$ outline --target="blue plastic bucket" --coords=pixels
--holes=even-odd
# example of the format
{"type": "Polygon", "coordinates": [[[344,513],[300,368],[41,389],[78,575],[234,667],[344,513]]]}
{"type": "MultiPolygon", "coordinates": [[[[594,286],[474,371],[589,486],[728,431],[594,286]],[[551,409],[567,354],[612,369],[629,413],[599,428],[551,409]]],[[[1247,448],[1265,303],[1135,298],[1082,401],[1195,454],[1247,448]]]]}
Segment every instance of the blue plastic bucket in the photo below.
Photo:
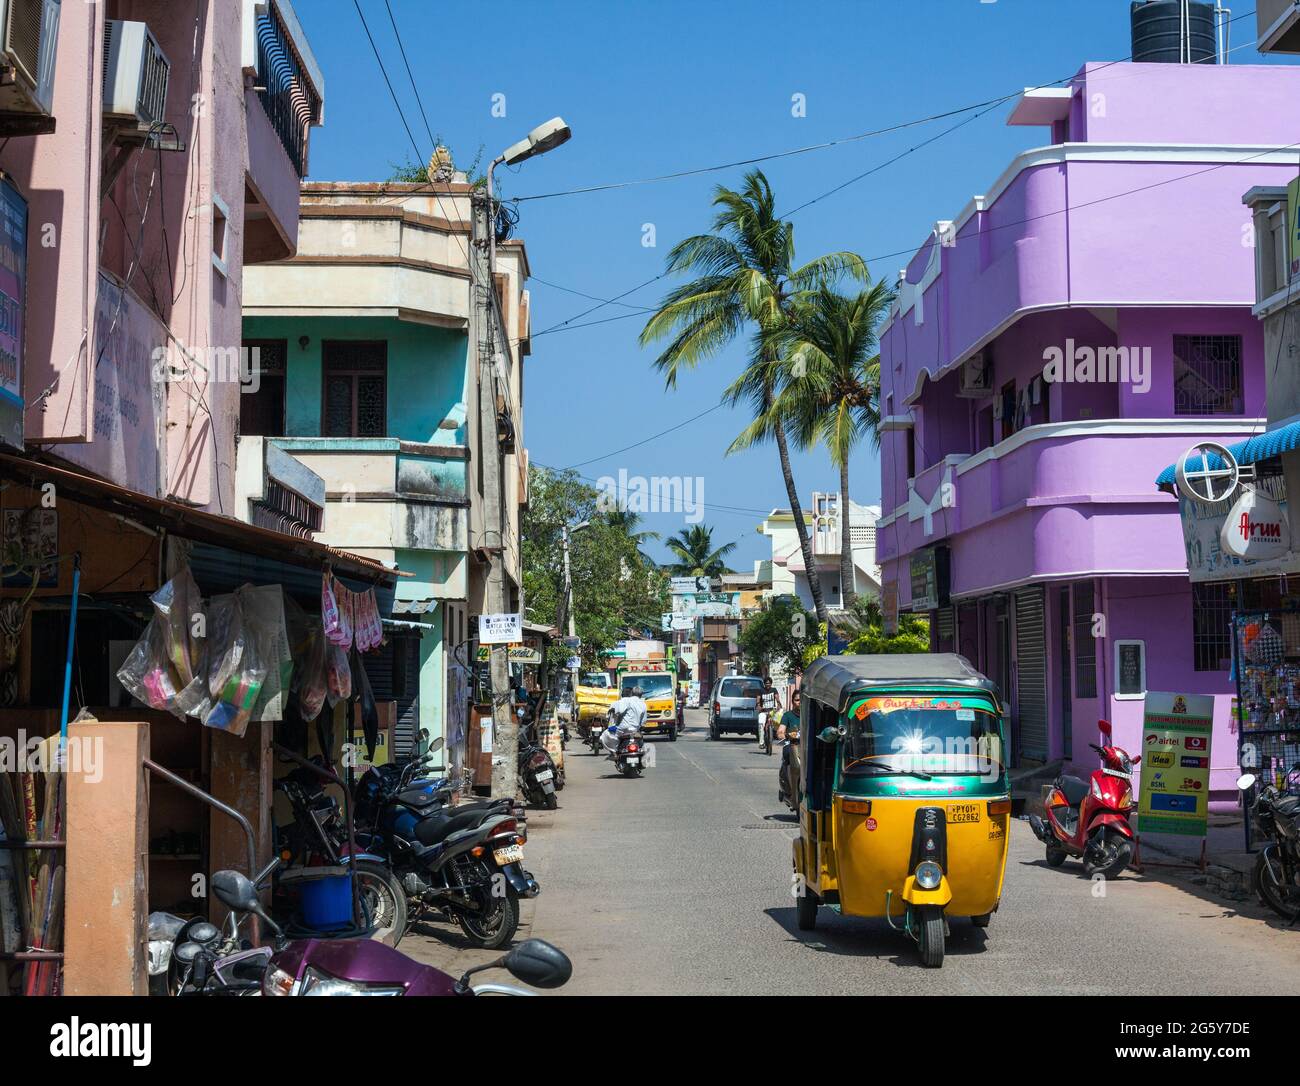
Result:
{"type": "Polygon", "coordinates": [[[308,927],[322,931],[352,926],[352,898],[349,874],[332,874],[319,877],[302,879],[300,885],[302,917],[308,927]]]}

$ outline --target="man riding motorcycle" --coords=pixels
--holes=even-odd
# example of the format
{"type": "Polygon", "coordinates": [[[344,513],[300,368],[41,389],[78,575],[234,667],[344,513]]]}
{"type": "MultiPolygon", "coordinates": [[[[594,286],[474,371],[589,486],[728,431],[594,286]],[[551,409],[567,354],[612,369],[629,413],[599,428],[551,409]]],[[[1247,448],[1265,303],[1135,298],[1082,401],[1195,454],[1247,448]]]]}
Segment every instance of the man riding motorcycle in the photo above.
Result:
{"type": "Polygon", "coordinates": [[[634,686],[627,695],[617,700],[610,708],[607,715],[610,724],[602,736],[602,746],[611,757],[617,753],[620,739],[623,735],[641,733],[647,718],[647,706],[642,696],[643,692],[639,686],[634,686]]]}

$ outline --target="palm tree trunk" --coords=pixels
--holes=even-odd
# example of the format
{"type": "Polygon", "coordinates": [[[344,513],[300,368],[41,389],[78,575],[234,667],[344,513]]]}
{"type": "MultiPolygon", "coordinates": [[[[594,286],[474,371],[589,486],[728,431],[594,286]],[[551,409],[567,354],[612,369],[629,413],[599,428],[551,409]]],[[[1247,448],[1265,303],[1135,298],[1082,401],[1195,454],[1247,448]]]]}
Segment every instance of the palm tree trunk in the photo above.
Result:
{"type": "Polygon", "coordinates": [[[842,606],[847,611],[855,600],[855,564],[853,560],[849,505],[849,477],[848,460],[847,455],[839,466],[840,478],[840,573],[842,606]]]}
{"type": "MultiPolygon", "coordinates": [[[[822,595],[820,582],[804,517],[792,471],[787,441],[784,429],[779,425],[774,428],[774,434],[779,453],[780,463],[802,556],[807,574],[815,612],[819,623],[828,623],[828,614],[822,595]]],[[[770,410],[772,398],[770,388],[765,393],[765,408],[770,410]]]]}

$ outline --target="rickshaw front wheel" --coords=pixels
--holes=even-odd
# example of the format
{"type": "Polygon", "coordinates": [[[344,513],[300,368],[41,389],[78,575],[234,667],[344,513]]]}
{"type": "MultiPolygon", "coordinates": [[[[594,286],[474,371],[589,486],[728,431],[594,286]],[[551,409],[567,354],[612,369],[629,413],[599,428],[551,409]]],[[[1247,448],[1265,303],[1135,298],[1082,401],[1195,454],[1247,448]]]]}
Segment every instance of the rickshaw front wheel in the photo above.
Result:
{"type": "Polygon", "coordinates": [[[928,968],[940,968],[943,963],[945,944],[943,910],[936,906],[925,906],[916,908],[913,921],[915,925],[922,965],[928,968]]]}
{"type": "Polygon", "coordinates": [[[815,930],[818,907],[819,903],[815,894],[806,888],[797,898],[797,929],[803,931],[815,930]]]}

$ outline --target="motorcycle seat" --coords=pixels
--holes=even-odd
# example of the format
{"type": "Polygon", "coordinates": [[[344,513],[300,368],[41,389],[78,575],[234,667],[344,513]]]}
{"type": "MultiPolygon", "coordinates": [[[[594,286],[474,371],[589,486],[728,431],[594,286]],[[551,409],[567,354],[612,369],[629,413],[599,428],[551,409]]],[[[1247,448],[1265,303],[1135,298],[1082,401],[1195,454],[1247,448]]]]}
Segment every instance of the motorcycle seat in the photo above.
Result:
{"type": "Polygon", "coordinates": [[[1295,816],[1300,809],[1300,797],[1292,796],[1285,796],[1277,801],[1274,805],[1274,809],[1277,814],[1290,818],[1295,816]]]}
{"type": "Polygon", "coordinates": [[[424,808],[440,802],[440,797],[435,790],[423,787],[409,789],[398,794],[394,797],[397,802],[405,806],[416,808],[424,808]]]}
{"type": "Polygon", "coordinates": [[[455,832],[477,826],[488,813],[485,809],[474,809],[461,812],[458,807],[456,814],[438,814],[422,820],[416,827],[415,832],[416,839],[422,844],[427,845],[438,844],[455,832]]]}
{"type": "Polygon", "coordinates": [[[1088,794],[1090,786],[1088,782],[1073,776],[1063,775],[1057,779],[1056,784],[1071,807],[1079,807],[1088,794]]]}

